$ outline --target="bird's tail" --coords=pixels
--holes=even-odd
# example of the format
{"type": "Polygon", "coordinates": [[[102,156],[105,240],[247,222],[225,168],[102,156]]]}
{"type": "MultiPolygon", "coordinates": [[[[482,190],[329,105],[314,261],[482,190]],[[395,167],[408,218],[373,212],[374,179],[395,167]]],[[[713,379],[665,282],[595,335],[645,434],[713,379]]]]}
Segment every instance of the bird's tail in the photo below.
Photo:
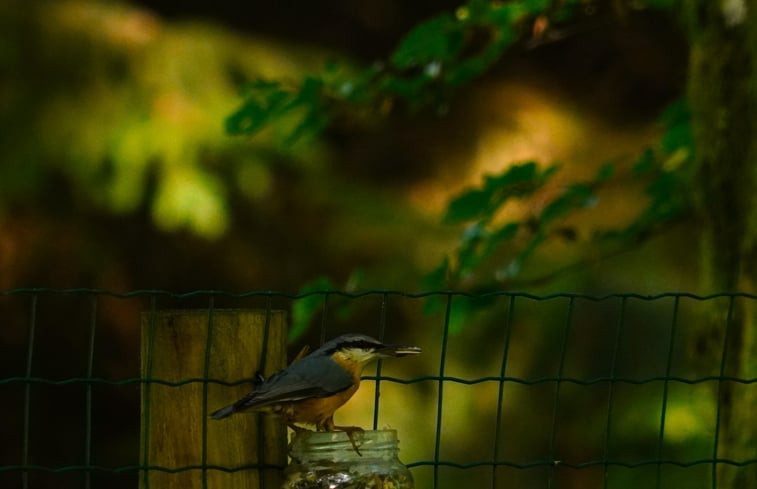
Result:
{"type": "Polygon", "coordinates": [[[232,405],[227,406],[216,411],[210,414],[210,418],[215,419],[221,419],[229,416],[235,412],[234,406],[236,405],[232,404],[232,405]]]}

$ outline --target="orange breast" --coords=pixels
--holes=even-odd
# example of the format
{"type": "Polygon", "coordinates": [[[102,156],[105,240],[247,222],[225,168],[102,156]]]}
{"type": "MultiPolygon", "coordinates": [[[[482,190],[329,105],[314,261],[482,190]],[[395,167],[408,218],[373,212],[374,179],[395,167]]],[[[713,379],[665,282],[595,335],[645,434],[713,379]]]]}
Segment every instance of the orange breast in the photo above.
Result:
{"type": "Polygon", "coordinates": [[[315,398],[296,402],[291,404],[286,410],[285,417],[291,422],[319,425],[332,416],[336,410],[348,401],[358,389],[359,385],[355,383],[352,387],[333,396],[322,398],[315,398]]]}

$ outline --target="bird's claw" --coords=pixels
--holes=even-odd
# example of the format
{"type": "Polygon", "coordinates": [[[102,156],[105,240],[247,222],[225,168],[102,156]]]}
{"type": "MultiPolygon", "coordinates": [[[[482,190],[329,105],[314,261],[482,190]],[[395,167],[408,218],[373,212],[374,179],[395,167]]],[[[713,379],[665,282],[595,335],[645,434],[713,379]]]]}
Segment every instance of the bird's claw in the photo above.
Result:
{"type": "Polygon", "coordinates": [[[355,426],[334,426],[331,428],[335,431],[342,431],[346,433],[351,444],[353,448],[358,455],[359,456],[363,456],[359,450],[354,438],[354,432],[363,432],[364,430],[363,428],[355,426]]]}

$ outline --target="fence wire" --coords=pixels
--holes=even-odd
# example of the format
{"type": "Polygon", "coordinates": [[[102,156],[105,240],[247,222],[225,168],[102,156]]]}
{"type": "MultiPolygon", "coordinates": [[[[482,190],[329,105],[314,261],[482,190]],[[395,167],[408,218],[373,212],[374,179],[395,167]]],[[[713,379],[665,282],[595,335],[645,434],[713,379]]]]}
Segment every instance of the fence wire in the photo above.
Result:
{"type": "Polygon", "coordinates": [[[0,487],[132,487],[151,470],[173,473],[193,470],[234,472],[272,466],[259,463],[233,467],[207,464],[204,442],[201,464],[178,467],[155,466],[139,460],[139,386],[152,383],[176,387],[194,383],[238,385],[253,379],[225,382],[205,376],[172,381],[138,375],[139,313],[177,307],[208,309],[255,306],[267,310],[288,309],[299,300],[315,295],[322,298],[322,307],[309,335],[317,342],[350,330],[392,339],[397,336],[414,340],[435,361],[412,367],[413,376],[385,375],[382,361],[363,381],[374,384],[372,429],[378,429],[386,399],[380,394],[393,385],[391,394],[425,400],[400,438],[413,448],[403,459],[413,472],[419,487],[657,487],[718,487],[718,470],[757,471],[756,452],[722,454],[725,396],[731,401],[734,389],[757,390],[756,371],[729,372],[728,347],[736,301],[755,303],[757,296],[735,292],[702,296],[687,293],[590,295],[563,293],[544,295],[502,291],[478,294],[445,291],[417,293],[383,290],[354,293],[330,291],[290,294],[270,291],[230,292],[205,289],[183,293],[160,290],[140,290],[124,293],[99,290],[26,288],[0,291],[1,350],[0,367],[1,416],[0,487]],[[714,301],[721,305],[714,337],[697,342],[697,317],[714,301]],[[443,305],[436,314],[420,312],[433,299],[443,305]],[[412,429],[416,424],[432,426],[428,436],[412,429]]]}

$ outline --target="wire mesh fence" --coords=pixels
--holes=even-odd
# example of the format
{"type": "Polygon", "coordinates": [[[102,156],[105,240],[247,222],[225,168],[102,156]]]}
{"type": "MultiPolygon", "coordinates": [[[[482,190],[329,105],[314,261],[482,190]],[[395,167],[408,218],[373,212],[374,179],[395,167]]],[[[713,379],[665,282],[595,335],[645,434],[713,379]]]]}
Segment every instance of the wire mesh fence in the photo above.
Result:
{"type": "MultiPolygon", "coordinates": [[[[0,487],[136,487],[146,471],[235,471],[259,468],[259,463],[235,466],[201,464],[181,467],[148,466],[140,456],[140,386],[150,383],[176,386],[217,381],[200,377],[171,381],[139,375],[139,315],[167,309],[231,309],[292,310],[301,301],[317,297],[320,302],[307,333],[291,345],[295,351],[304,343],[314,345],[345,332],[361,332],[381,339],[424,347],[423,355],[411,361],[383,362],[365,370],[360,392],[337,416],[367,428],[396,427],[401,441],[401,457],[416,478],[416,487],[504,487],[601,488],[664,487],[717,488],[721,471],[740,473],[757,471],[756,451],[733,452],[725,449],[724,423],[752,422],[749,405],[733,410],[739,399],[755,399],[757,365],[748,357],[736,371],[729,360],[728,336],[737,306],[754,306],[757,297],[746,294],[721,294],[703,297],[678,292],[651,296],[628,294],[597,296],[574,294],[535,295],[507,292],[476,294],[437,292],[414,294],[391,291],[373,291],[356,294],[328,291],[297,295],[263,291],[240,293],[205,291],[178,293],[145,290],[123,293],[89,290],[14,289],[0,293],[0,415],[0,487]],[[698,325],[704,316],[714,317],[714,327],[706,337],[698,325]]],[[[249,365],[250,377],[239,382],[250,382],[258,365],[249,365]]]]}

